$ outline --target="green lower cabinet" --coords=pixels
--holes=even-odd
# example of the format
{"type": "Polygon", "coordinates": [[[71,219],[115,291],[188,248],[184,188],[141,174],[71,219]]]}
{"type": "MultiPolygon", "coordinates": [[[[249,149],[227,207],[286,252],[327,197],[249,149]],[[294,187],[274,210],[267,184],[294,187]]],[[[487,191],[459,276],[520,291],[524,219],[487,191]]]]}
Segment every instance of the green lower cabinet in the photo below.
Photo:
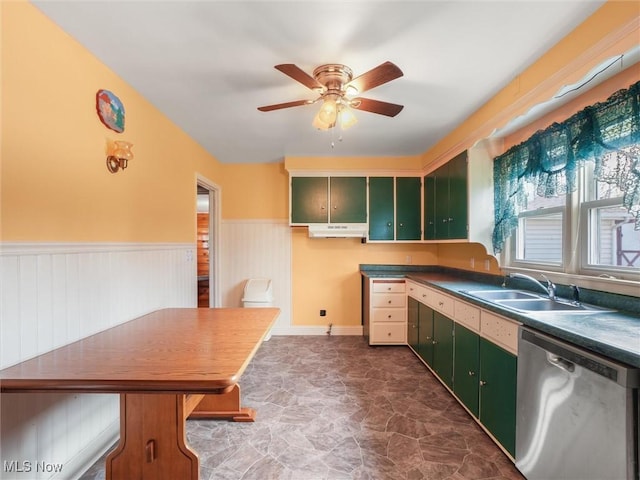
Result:
{"type": "Polygon", "coordinates": [[[417,354],[418,351],[419,337],[419,302],[412,297],[408,297],[407,302],[407,342],[417,354]]]}
{"type": "Polygon", "coordinates": [[[433,315],[434,321],[433,338],[434,336],[433,361],[433,368],[436,373],[445,384],[453,389],[453,362],[454,344],[453,329],[454,321],[438,312],[434,311],[433,315]]]}
{"type": "Polygon", "coordinates": [[[433,315],[433,310],[429,307],[419,302],[418,301],[419,316],[418,339],[418,346],[417,353],[429,366],[433,366],[433,354],[434,350],[433,337],[433,330],[434,326],[433,315]]]}
{"type": "Polygon", "coordinates": [[[481,337],[479,354],[480,360],[480,391],[479,418],[481,422],[513,457],[515,454],[516,388],[517,368],[517,357],[481,337]]]}
{"type": "Polygon", "coordinates": [[[460,324],[455,324],[455,331],[454,354],[454,392],[458,398],[469,410],[476,418],[479,416],[479,351],[480,348],[479,335],[460,324]]]}

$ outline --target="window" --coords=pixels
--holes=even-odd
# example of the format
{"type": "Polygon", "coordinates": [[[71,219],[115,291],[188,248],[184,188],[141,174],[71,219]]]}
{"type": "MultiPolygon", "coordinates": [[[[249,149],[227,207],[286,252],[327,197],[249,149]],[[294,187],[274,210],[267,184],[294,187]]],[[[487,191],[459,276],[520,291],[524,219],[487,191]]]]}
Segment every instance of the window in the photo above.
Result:
{"type": "MultiPolygon", "coordinates": [[[[616,185],[597,180],[593,172],[594,168],[592,164],[587,164],[585,168],[584,178],[586,186],[580,214],[583,219],[581,223],[581,229],[585,231],[585,241],[582,246],[582,269],[585,273],[603,271],[623,274],[640,268],[640,231],[635,230],[635,219],[623,205],[624,191],[616,185]]],[[[618,160],[614,154],[606,154],[601,161],[601,168],[611,171],[618,167],[618,160]]],[[[638,155],[640,149],[638,145],[622,149],[630,155],[638,155]]]]}
{"type": "MultiPolygon", "coordinates": [[[[596,180],[594,162],[587,162],[578,174],[577,193],[555,196],[548,198],[537,195],[536,188],[532,182],[524,182],[526,208],[519,213],[517,226],[511,239],[511,266],[591,275],[612,276],[619,278],[638,278],[640,274],[640,231],[634,229],[636,220],[623,204],[624,191],[614,184],[596,180]],[[580,261],[570,272],[574,249],[578,249],[580,261]],[[573,215],[579,219],[571,229],[573,215]]],[[[599,166],[608,172],[620,167],[619,159],[614,153],[602,156],[599,166]]],[[[635,145],[622,150],[631,155],[638,155],[640,148],[635,145]]],[[[566,189],[560,184],[561,191],[566,189]]]]}
{"type": "Polygon", "coordinates": [[[626,89],[617,91],[605,101],[591,105],[562,122],[553,124],[495,158],[493,166],[494,188],[494,216],[493,243],[494,253],[504,252],[503,264],[511,267],[555,271],[571,275],[607,276],[636,281],[640,280],[640,129],[640,81],[626,89]]]}
{"type": "Polygon", "coordinates": [[[515,243],[515,261],[529,262],[553,266],[561,266],[563,262],[563,246],[565,218],[566,196],[560,196],[548,198],[537,196],[532,185],[527,183],[527,209],[519,215],[515,243]]]}

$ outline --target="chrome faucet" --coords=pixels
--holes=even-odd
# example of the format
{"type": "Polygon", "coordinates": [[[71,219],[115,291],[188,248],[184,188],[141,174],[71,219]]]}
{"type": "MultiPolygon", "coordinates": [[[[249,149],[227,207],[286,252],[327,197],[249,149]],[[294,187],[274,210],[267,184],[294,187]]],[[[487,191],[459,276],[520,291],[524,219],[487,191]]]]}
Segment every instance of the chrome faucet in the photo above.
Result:
{"type": "Polygon", "coordinates": [[[528,280],[532,282],[541,288],[547,294],[550,299],[555,300],[556,298],[556,287],[554,283],[543,274],[540,274],[547,283],[546,286],[536,279],[530,276],[524,274],[518,273],[511,273],[509,276],[512,278],[519,278],[528,280]]]}

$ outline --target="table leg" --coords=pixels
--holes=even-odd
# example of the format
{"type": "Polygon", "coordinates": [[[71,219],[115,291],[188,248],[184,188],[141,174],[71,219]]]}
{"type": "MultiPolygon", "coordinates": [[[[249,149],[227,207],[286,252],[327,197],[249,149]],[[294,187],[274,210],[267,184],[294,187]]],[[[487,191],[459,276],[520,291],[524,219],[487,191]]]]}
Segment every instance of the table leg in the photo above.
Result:
{"type": "Polygon", "coordinates": [[[251,422],[255,421],[256,412],[252,408],[240,406],[240,387],[236,383],[230,391],[218,394],[206,394],[188,417],[192,419],[213,419],[228,418],[237,422],[251,422]]]}
{"type": "Polygon", "coordinates": [[[120,440],[116,449],[106,459],[106,480],[117,480],[150,479],[157,480],[199,480],[199,464],[197,454],[189,449],[186,443],[185,424],[185,394],[121,394],[120,405],[120,440]]]}

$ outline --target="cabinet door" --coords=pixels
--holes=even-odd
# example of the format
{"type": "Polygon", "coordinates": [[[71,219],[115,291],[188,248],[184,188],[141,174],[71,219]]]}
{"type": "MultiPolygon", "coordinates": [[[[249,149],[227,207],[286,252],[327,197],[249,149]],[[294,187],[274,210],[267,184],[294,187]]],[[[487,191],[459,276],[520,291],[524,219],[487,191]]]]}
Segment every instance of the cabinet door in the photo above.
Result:
{"type": "Polygon", "coordinates": [[[459,324],[455,324],[454,353],[454,391],[456,395],[473,414],[474,416],[478,417],[479,397],[479,336],[474,332],[459,324]]]}
{"type": "Polygon", "coordinates": [[[447,238],[452,239],[464,239],[468,237],[467,224],[468,226],[468,201],[467,178],[467,152],[464,151],[453,159],[448,163],[449,194],[448,205],[448,227],[447,238]]]}
{"type": "Polygon", "coordinates": [[[328,223],[328,211],[327,207],[328,193],[328,177],[293,177],[291,180],[291,223],[297,224],[324,223],[328,223]]]}
{"type": "Polygon", "coordinates": [[[434,319],[434,339],[433,364],[433,368],[436,373],[445,384],[453,389],[453,320],[452,320],[438,312],[434,311],[433,315],[434,319]]]}
{"type": "Polygon", "coordinates": [[[418,304],[419,314],[419,320],[418,333],[419,337],[418,342],[418,349],[417,351],[420,357],[429,365],[433,365],[433,352],[434,346],[433,341],[433,310],[429,307],[419,302],[418,304]]]}
{"type": "Polygon", "coordinates": [[[432,240],[436,238],[435,235],[435,174],[431,174],[424,177],[424,240],[432,240]]]}
{"type": "Polygon", "coordinates": [[[479,417],[481,422],[505,448],[511,455],[515,455],[516,388],[517,378],[517,357],[481,337],[480,342],[480,402],[479,417]]]}
{"type": "Polygon", "coordinates": [[[434,182],[434,207],[435,239],[448,239],[449,207],[449,187],[448,164],[446,164],[436,170],[434,182]]]}
{"type": "Polygon", "coordinates": [[[419,302],[411,297],[407,297],[407,343],[413,348],[416,353],[419,349],[419,302]]]}
{"type": "Polygon", "coordinates": [[[366,177],[330,177],[330,222],[335,223],[366,223],[366,177]]]}
{"type": "Polygon", "coordinates": [[[394,240],[394,183],[392,177],[369,177],[369,240],[394,240]]]}
{"type": "Polygon", "coordinates": [[[396,216],[397,220],[396,231],[396,240],[421,240],[421,177],[396,177],[396,216]]]}

